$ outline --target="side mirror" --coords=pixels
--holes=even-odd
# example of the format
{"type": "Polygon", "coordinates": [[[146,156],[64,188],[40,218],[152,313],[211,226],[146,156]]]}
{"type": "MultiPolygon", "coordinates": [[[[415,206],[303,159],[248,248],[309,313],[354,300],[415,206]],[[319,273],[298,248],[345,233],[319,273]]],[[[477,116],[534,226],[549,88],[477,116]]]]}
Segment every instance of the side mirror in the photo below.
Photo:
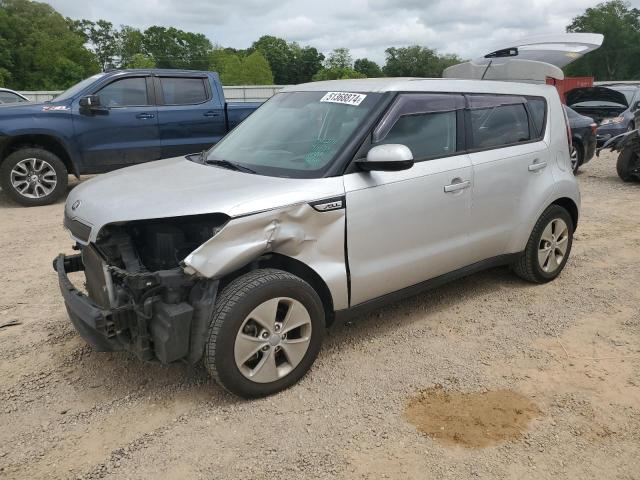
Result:
{"type": "Polygon", "coordinates": [[[79,101],[79,105],[82,112],[89,113],[107,113],[109,108],[102,106],[100,96],[98,95],[88,95],[90,96],[82,97],[79,101]]]}
{"type": "Polygon", "coordinates": [[[414,164],[413,154],[407,146],[400,144],[387,144],[385,145],[378,145],[373,147],[368,151],[366,159],[358,160],[356,163],[361,170],[368,171],[398,171],[410,169],[414,164]]]}

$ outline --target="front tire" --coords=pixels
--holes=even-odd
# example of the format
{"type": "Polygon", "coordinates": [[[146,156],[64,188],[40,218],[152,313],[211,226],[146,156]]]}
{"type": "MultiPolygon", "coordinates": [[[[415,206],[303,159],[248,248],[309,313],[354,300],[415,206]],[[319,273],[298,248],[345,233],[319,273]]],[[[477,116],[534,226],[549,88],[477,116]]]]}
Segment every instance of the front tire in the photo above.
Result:
{"type": "Polygon", "coordinates": [[[218,384],[230,392],[245,398],[263,397],[288,388],[302,378],[312,365],[321,347],[325,328],[325,314],[321,300],[317,293],[308,283],[296,276],[284,271],[273,269],[260,269],[248,273],[234,280],[224,288],[217,301],[211,320],[204,358],[205,367],[218,384]]]}
{"type": "Polygon", "coordinates": [[[624,148],[620,153],[617,160],[616,168],[618,176],[625,182],[630,182],[638,179],[636,172],[640,169],[640,158],[635,152],[628,148],[624,148]]]}
{"type": "Polygon", "coordinates": [[[63,196],[66,191],[68,183],[68,172],[65,165],[58,156],[46,150],[38,148],[22,148],[8,155],[0,166],[0,186],[10,197],[18,203],[25,206],[39,206],[53,203],[63,196]]]}
{"type": "Polygon", "coordinates": [[[573,221],[567,210],[560,206],[553,204],[546,209],[536,223],[531,234],[524,252],[512,266],[513,271],[521,278],[532,283],[545,283],[554,279],[561,273],[569,257],[572,245],[574,229],[573,221]]]}

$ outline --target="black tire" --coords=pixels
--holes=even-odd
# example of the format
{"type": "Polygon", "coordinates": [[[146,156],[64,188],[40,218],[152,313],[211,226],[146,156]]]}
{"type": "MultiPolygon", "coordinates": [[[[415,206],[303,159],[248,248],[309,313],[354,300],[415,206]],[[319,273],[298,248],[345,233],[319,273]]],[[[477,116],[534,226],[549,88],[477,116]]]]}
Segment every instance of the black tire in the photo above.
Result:
{"type": "Polygon", "coordinates": [[[618,176],[625,182],[638,181],[639,179],[637,174],[631,173],[640,167],[640,159],[637,154],[629,148],[625,148],[620,153],[617,160],[616,168],[618,176]]]}
{"type": "Polygon", "coordinates": [[[325,314],[322,302],[316,291],[305,281],[296,276],[284,271],[273,269],[262,269],[252,271],[234,280],[224,288],[217,300],[211,320],[203,359],[205,367],[218,384],[231,393],[247,398],[251,398],[267,396],[290,387],[302,378],[312,365],[319,352],[325,332],[325,314]],[[306,308],[311,320],[311,331],[310,344],[300,363],[285,376],[269,383],[258,383],[245,377],[236,364],[234,353],[236,337],[246,318],[256,307],[264,302],[277,297],[288,297],[298,301],[306,308]]]}
{"type": "Polygon", "coordinates": [[[574,229],[573,221],[568,211],[561,206],[553,204],[545,210],[536,223],[530,236],[525,249],[517,261],[512,264],[512,269],[520,278],[533,283],[546,283],[556,278],[562,271],[569,257],[571,251],[574,229]],[[567,249],[562,260],[557,269],[552,272],[545,272],[539,263],[538,258],[538,251],[544,229],[555,219],[562,219],[568,227],[568,240],[567,249]]]}
{"type": "Polygon", "coordinates": [[[17,150],[6,157],[0,166],[0,185],[3,191],[7,193],[13,200],[22,205],[27,206],[39,206],[53,203],[62,197],[66,192],[68,184],[68,172],[66,167],[59,157],[49,151],[39,148],[24,148],[17,150]],[[29,158],[33,158],[47,162],[54,170],[56,177],[56,182],[55,186],[51,192],[38,198],[31,198],[22,194],[12,185],[11,178],[11,172],[18,163],[29,158]]]}
{"type": "Polygon", "coordinates": [[[576,162],[572,166],[572,170],[575,176],[580,168],[583,164],[585,155],[583,145],[578,141],[574,140],[572,149],[575,149],[576,157],[576,162]]]}

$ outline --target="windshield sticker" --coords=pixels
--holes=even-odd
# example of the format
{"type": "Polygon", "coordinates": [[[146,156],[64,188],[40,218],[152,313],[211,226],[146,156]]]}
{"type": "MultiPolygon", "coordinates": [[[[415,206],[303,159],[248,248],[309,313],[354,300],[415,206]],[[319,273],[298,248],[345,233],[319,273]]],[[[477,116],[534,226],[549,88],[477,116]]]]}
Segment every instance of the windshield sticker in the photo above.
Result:
{"type": "Polygon", "coordinates": [[[346,92],[328,92],[319,102],[324,102],[337,103],[355,106],[359,106],[366,97],[365,94],[352,93],[346,92]]]}

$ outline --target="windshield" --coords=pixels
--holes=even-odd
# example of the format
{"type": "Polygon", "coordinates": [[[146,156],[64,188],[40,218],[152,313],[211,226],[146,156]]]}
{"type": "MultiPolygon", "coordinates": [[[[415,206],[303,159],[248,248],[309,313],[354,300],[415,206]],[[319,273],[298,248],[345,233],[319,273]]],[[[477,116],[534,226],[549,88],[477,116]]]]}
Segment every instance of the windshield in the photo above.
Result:
{"type": "Polygon", "coordinates": [[[383,95],[378,93],[324,92],[300,92],[280,93],[273,97],[205,154],[205,161],[209,162],[222,160],[250,168],[260,174],[285,177],[318,178],[325,172],[348,139],[354,134],[383,95]]]}
{"type": "Polygon", "coordinates": [[[634,95],[636,91],[636,88],[625,88],[607,87],[609,88],[617,91],[624,94],[627,100],[627,105],[631,105],[634,95]]]}
{"type": "Polygon", "coordinates": [[[74,96],[88,86],[104,75],[104,73],[100,73],[102,74],[97,74],[79,82],[68,89],[61,94],[54,98],[55,101],[59,101],[66,100],[74,96]]]}

